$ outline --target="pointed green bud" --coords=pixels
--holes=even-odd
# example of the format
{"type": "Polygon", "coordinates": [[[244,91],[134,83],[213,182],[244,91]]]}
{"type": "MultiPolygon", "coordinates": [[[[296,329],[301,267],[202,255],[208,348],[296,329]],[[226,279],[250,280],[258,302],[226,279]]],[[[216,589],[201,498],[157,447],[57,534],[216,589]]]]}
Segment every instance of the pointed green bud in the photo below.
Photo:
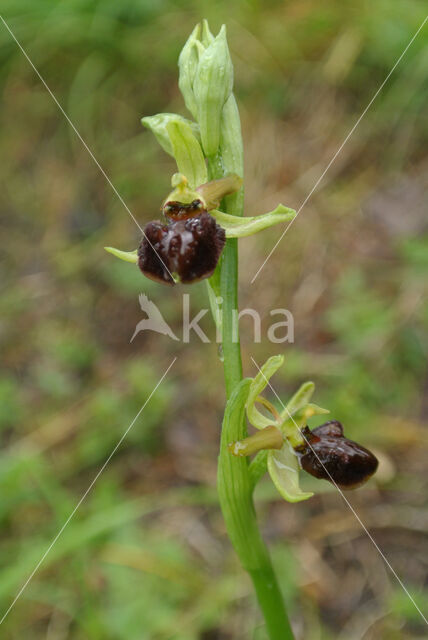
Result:
{"type": "Polygon", "coordinates": [[[215,40],[214,36],[210,30],[208,22],[205,18],[202,22],[202,27],[201,40],[203,47],[206,48],[215,40]]]}
{"type": "Polygon", "coordinates": [[[217,153],[220,141],[220,124],[223,107],[230,95],[233,87],[233,68],[227,43],[225,25],[223,25],[219,33],[200,56],[193,84],[193,93],[197,109],[197,120],[200,127],[202,145],[206,156],[212,156],[217,153]]]}
{"type": "Polygon", "coordinates": [[[142,125],[152,131],[160,145],[169,155],[174,156],[173,146],[167,128],[168,124],[173,123],[185,124],[189,126],[198,140],[199,138],[199,129],[197,124],[177,114],[166,113],[163,113],[152,116],[143,117],[141,120],[142,125]]]}
{"type": "Polygon", "coordinates": [[[199,41],[200,29],[200,25],[197,24],[185,44],[180,54],[178,62],[179,70],[179,87],[184,99],[186,106],[196,119],[197,113],[197,107],[193,90],[193,86],[199,59],[197,44],[199,41]]]}

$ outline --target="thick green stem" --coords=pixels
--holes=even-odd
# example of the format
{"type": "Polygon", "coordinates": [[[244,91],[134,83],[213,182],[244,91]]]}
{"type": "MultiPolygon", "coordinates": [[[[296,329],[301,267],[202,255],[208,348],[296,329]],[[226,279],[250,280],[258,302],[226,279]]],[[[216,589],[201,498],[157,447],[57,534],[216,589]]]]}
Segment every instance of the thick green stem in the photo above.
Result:
{"type": "MultiPolygon", "coordinates": [[[[260,607],[263,613],[270,640],[292,640],[294,636],[289,623],[283,600],[267,549],[262,539],[258,526],[252,496],[253,486],[247,459],[234,457],[228,452],[227,445],[232,441],[239,440],[246,436],[246,423],[243,409],[240,415],[228,421],[229,426],[227,432],[223,429],[220,450],[218,470],[218,485],[220,502],[229,536],[243,566],[248,572],[252,580],[260,607]]],[[[238,251],[236,239],[229,239],[226,244],[220,268],[220,294],[222,298],[222,343],[226,392],[228,398],[238,391],[238,385],[242,384],[242,367],[237,310],[238,310],[238,251]]],[[[218,178],[230,171],[234,171],[243,176],[242,159],[243,153],[238,110],[232,95],[224,107],[222,127],[222,143],[219,157],[208,162],[210,179],[218,178]]],[[[243,196],[242,191],[226,199],[223,209],[234,215],[243,215],[243,196]]]]}

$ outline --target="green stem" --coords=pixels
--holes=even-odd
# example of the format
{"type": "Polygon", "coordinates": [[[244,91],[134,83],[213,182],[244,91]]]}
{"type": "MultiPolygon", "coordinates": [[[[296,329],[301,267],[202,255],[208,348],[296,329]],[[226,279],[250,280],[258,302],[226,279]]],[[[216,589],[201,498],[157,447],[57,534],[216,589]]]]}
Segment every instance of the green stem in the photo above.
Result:
{"type": "MultiPolygon", "coordinates": [[[[252,580],[260,607],[264,617],[270,640],[293,640],[293,635],[283,600],[267,549],[259,530],[252,497],[253,487],[247,459],[233,457],[227,449],[227,445],[246,436],[246,425],[245,416],[242,410],[242,414],[229,422],[228,433],[223,430],[221,442],[218,469],[218,486],[220,502],[229,536],[243,566],[248,572],[252,580]]],[[[238,248],[236,239],[227,239],[220,268],[220,292],[222,299],[222,342],[226,394],[229,399],[242,382],[242,365],[237,312],[238,306],[238,248]]],[[[208,165],[211,179],[218,178],[232,170],[243,175],[242,161],[243,151],[238,110],[233,95],[224,108],[222,128],[223,144],[223,153],[215,159],[209,159],[208,165]]],[[[243,215],[243,195],[242,191],[225,199],[223,210],[234,215],[243,215]]]]}

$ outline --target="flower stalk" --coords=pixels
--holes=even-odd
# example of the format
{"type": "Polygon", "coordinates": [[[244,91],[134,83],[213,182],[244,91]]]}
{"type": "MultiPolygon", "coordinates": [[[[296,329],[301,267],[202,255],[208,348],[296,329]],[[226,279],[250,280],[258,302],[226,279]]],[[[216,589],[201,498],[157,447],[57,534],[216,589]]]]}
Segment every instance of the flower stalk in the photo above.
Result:
{"type": "MultiPolygon", "coordinates": [[[[294,637],[268,551],[260,533],[253,501],[253,485],[247,458],[231,456],[228,445],[232,442],[244,439],[247,435],[244,404],[233,406],[232,397],[239,399],[243,389],[250,383],[242,378],[242,364],[238,320],[234,310],[238,309],[238,247],[236,238],[228,238],[219,266],[220,296],[222,300],[222,350],[226,395],[229,400],[223,423],[218,464],[218,485],[219,499],[229,536],[243,567],[250,575],[265,621],[270,640],[288,640],[294,637]]],[[[222,110],[219,152],[215,158],[208,158],[209,180],[218,179],[229,173],[234,173],[243,178],[243,144],[239,114],[235,99],[232,93],[222,110]]],[[[237,193],[225,197],[223,210],[230,215],[243,217],[243,187],[237,193]]]]}

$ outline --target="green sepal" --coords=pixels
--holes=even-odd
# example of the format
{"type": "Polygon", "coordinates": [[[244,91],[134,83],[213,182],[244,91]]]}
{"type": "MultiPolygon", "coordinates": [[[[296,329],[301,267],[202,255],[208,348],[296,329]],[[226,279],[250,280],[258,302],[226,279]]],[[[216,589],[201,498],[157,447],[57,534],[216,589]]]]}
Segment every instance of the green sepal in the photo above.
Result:
{"type": "Polygon", "coordinates": [[[270,450],[267,459],[267,468],[272,480],[280,494],[284,499],[290,502],[297,502],[308,499],[313,496],[313,492],[305,492],[301,490],[299,483],[299,468],[297,456],[289,443],[285,442],[284,446],[279,450],[270,450]]]}
{"type": "Polygon", "coordinates": [[[103,247],[107,252],[124,261],[131,263],[138,264],[138,255],[137,250],[127,252],[111,247],[103,247]]]}
{"type": "Polygon", "coordinates": [[[207,170],[203,153],[200,145],[189,124],[182,121],[171,121],[165,126],[170,140],[179,172],[184,175],[187,179],[191,188],[196,188],[197,186],[207,182],[207,170]]]}
{"type": "Polygon", "coordinates": [[[226,237],[233,238],[245,237],[256,233],[262,230],[270,227],[276,224],[293,220],[296,214],[295,210],[279,204],[273,211],[253,217],[244,217],[234,216],[217,210],[213,210],[209,213],[216,219],[217,223],[225,229],[226,237]]]}
{"type": "Polygon", "coordinates": [[[269,418],[262,414],[255,406],[258,397],[266,387],[270,378],[282,365],[284,361],[284,357],[281,355],[277,355],[269,358],[252,381],[250,387],[246,407],[247,417],[249,422],[258,429],[262,429],[273,424],[275,420],[271,417],[269,418]]]}
{"type": "Polygon", "coordinates": [[[199,132],[199,128],[197,124],[177,114],[167,113],[162,113],[151,116],[142,117],[141,121],[142,125],[150,130],[155,136],[160,145],[164,150],[165,152],[174,157],[174,150],[167,129],[167,125],[172,122],[175,123],[183,123],[188,125],[198,140],[200,139],[199,132]]]}

